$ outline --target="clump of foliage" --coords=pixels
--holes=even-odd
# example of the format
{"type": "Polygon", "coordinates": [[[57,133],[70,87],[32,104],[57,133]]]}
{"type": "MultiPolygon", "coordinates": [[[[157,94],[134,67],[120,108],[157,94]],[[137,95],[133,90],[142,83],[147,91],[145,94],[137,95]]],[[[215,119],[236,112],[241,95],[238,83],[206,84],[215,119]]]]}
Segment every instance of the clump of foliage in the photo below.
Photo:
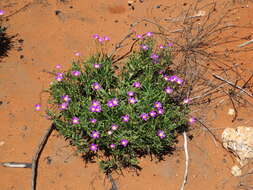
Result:
{"type": "MultiPolygon", "coordinates": [[[[138,157],[146,155],[154,155],[160,158],[169,153],[175,142],[175,138],[179,132],[185,129],[188,123],[187,117],[189,112],[188,104],[188,100],[182,90],[184,83],[176,71],[168,69],[171,64],[171,44],[157,45],[152,33],[147,33],[145,36],[141,37],[138,50],[132,52],[122,68],[116,66],[113,59],[107,55],[99,53],[91,57],[86,61],[74,61],[71,69],[65,72],[60,72],[56,73],[56,81],[51,85],[49,90],[51,98],[49,102],[51,106],[47,113],[52,120],[60,134],[70,141],[72,145],[76,146],[86,159],[91,160],[98,156],[100,161],[100,165],[104,172],[108,173],[115,169],[119,169],[123,167],[138,167],[138,157]]],[[[98,37],[95,39],[101,43],[105,42],[98,37]]]]}
{"type": "Polygon", "coordinates": [[[0,59],[8,55],[8,51],[13,47],[13,38],[16,36],[11,36],[6,33],[7,28],[2,25],[2,18],[1,18],[4,14],[4,12],[5,11],[1,10],[0,11],[0,59]]]}

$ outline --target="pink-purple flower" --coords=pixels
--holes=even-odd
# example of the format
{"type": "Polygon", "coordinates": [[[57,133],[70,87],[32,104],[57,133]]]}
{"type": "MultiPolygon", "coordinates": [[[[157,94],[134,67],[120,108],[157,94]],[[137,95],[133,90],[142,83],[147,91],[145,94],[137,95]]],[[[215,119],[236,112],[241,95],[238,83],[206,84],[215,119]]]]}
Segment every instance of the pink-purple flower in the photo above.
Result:
{"type": "Polygon", "coordinates": [[[94,38],[92,39],[98,39],[99,37],[99,35],[98,34],[94,34],[92,37],[94,38]]]}
{"type": "Polygon", "coordinates": [[[112,99],[107,102],[107,106],[110,107],[114,107],[118,106],[119,102],[115,97],[114,99],[112,99]]]}
{"type": "Polygon", "coordinates": [[[60,108],[58,109],[62,110],[66,110],[68,108],[68,104],[69,103],[65,102],[61,104],[60,103],[60,108]]]}
{"type": "Polygon", "coordinates": [[[81,55],[80,52],[75,52],[75,56],[80,56],[81,55]]]}
{"type": "Polygon", "coordinates": [[[91,132],[91,137],[94,139],[96,139],[100,137],[100,133],[99,132],[94,130],[94,131],[91,132]]]}
{"type": "Polygon", "coordinates": [[[170,87],[166,87],[164,90],[167,94],[171,94],[173,91],[170,87]]]}
{"type": "Polygon", "coordinates": [[[157,132],[157,136],[161,139],[165,138],[166,136],[165,132],[161,130],[158,130],[157,132]]]}
{"type": "Polygon", "coordinates": [[[161,44],[162,45],[159,45],[160,50],[161,49],[164,49],[165,47],[165,46],[161,44]]]}
{"type": "Polygon", "coordinates": [[[129,115],[125,115],[121,117],[123,122],[128,122],[130,118],[129,119],[129,115]]]}
{"type": "Polygon", "coordinates": [[[94,90],[100,90],[102,88],[99,83],[96,82],[92,84],[93,91],[94,90]]]}
{"type": "Polygon", "coordinates": [[[93,118],[91,120],[90,118],[90,123],[95,124],[97,121],[97,119],[93,118]]]}
{"type": "Polygon", "coordinates": [[[65,102],[68,102],[72,99],[68,96],[70,95],[65,95],[60,98],[65,102]]]}
{"type": "Polygon", "coordinates": [[[118,125],[114,124],[111,126],[112,131],[113,130],[114,131],[118,129],[118,125]]]}
{"type": "Polygon", "coordinates": [[[149,115],[146,113],[142,113],[140,116],[140,118],[146,121],[149,119],[149,115]]]}
{"type": "Polygon", "coordinates": [[[173,43],[171,42],[169,42],[168,45],[169,47],[173,47],[173,43]]]}
{"type": "Polygon", "coordinates": [[[0,16],[4,15],[5,14],[4,10],[0,10],[0,16]]]}
{"type": "Polygon", "coordinates": [[[148,32],[147,31],[146,36],[151,37],[153,34],[153,32],[148,32]]]}
{"type": "Polygon", "coordinates": [[[186,97],[183,101],[184,104],[186,104],[190,103],[191,99],[187,98],[186,97]]]}
{"type": "Polygon", "coordinates": [[[149,115],[152,117],[156,117],[157,113],[153,110],[149,112],[149,115]]]}
{"type": "Polygon", "coordinates": [[[58,82],[62,81],[63,77],[63,73],[57,73],[55,78],[58,82]]]}
{"type": "Polygon", "coordinates": [[[110,129],[107,133],[109,135],[111,135],[113,133],[110,129]]]}
{"type": "Polygon", "coordinates": [[[98,147],[97,145],[92,143],[89,148],[90,148],[91,151],[95,151],[99,148],[98,147]]]}
{"type": "Polygon", "coordinates": [[[97,112],[97,113],[102,111],[101,106],[96,106],[92,105],[89,107],[89,111],[92,112],[97,112]]]}
{"type": "Polygon", "coordinates": [[[140,44],[141,49],[145,50],[145,51],[149,49],[150,48],[146,45],[142,44],[141,46],[140,44]]]}
{"type": "Polygon", "coordinates": [[[158,101],[154,103],[154,107],[157,108],[162,108],[162,106],[161,102],[158,102],[158,101]]]}
{"type": "Polygon", "coordinates": [[[138,34],[137,33],[136,38],[141,39],[142,39],[142,35],[138,34]]]}
{"type": "Polygon", "coordinates": [[[196,118],[194,117],[190,117],[188,121],[189,124],[194,124],[196,122],[196,118]]]}
{"type": "Polygon", "coordinates": [[[54,67],[57,69],[61,69],[63,67],[59,64],[58,64],[54,67]]]}
{"type": "Polygon", "coordinates": [[[82,73],[80,72],[81,71],[75,70],[70,73],[74,76],[78,76],[82,73]]]}
{"type": "Polygon", "coordinates": [[[150,58],[154,60],[158,60],[159,56],[158,55],[153,53],[154,54],[151,54],[150,58]]]}
{"type": "Polygon", "coordinates": [[[92,65],[94,66],[93,67],[97,69],[99,69],[101,66],[101,64],[96,63],[92,65]]]}
{"type": "Polygon", "coordinates": [[[133,97],[129,97],[128,100],[129,104],[133,104],[137,103],[137,99],[136,99],[133,97]]]}
{"type": "Polygon", "coordinates": [[[80,122],[79,123],[79,118],[77,117],[73,117],[72,120],[72,124],[79,124],[80,122]]]}
{"type": "Polygon", "coordinates": [[[114,149],[116,146],[115,144],[110,144],[110,148],[114,149]]]}
{"type": "Polygon", "coordinates": [[[104,35],[104,39],[105,41],[109,41],[111,39],[109,37],[105,36],[104,35]]]}
{"type": "Polygon", "coordinates": [[[165,111],[164,110],[163,108],[158,108],[157,112],[159,115],[163,115],[165,111]]]}
{"type": "Polygon", "coordinates": [[[42,110],[41,109],[41,105],[40,104],[36,104],[35,106],[35,110],[38,111],[42,110]]]}
{"type": "Polygon", "coordinates": [[[133,83],[133,86],[136,88],[140,88],[141,87],[141,83],[137,81],[133,83]]]}
{"type": "Polygon", "coordinates": [[[120,142],[121,145],[125,147],[127,146],[128,142],[128,140],[124,139],[123,138],[120,142]]]}
{"type": "Polygon", "coordinates": [[[126,94],[128,94],[128,96],[134,96],[134,92],[130,91],[126,94]]]}

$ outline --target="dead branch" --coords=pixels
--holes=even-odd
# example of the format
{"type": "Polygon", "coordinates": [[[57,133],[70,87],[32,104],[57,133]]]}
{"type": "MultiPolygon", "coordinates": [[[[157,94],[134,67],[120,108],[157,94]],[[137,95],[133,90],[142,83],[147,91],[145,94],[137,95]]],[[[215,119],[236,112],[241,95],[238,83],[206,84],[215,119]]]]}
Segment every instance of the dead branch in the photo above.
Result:
{"type": "Polygon", "coordinates": [[[183,134],[184,138],[184,143],[185,159],[185,169],[183,182],[181,186],[180,190],[184,190],[184,187],[187,182],[188,173],[189,161],[188,145],[187,136],[186,132],[184,130],[183,134]]]}
{"type": "Polygon", "coordinates": [[[26,163],[12,162],[5,162],[1,164],[5,167],[16,168],[32,168],[32,163],[26,163]]]}
{"type": "Polygon", "coordinates": [[[36,190],[36,184],[37,170],[39,158],[43,149],[46,144],[48,139],[52,132],[55,128],[55,127],[53,123],[46,131],[44,135],[43,134],[42,139],[41,141],[37,147],[35,154],[32,161],[32,177],[31,190],[36,190]]]}

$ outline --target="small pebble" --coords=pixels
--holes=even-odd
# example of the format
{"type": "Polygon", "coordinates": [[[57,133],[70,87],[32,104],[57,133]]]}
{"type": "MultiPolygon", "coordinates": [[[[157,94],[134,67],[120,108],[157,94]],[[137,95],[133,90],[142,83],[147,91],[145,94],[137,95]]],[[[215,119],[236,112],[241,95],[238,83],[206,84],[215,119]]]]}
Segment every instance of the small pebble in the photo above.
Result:
{"type": "Polygon", "coordinates": [[[58,15],[62,12],[60,10],[56,10],[55,13],[55,15],[58,15]]]}
{"type": "Polygon", "coordinates": [[[242,172],[240,168],[236,165],[232,167],[231,170],[232,175],[237,177],[242,175],[242,172]]]}
{"type": "Polygon", "coordinates": [[[228,115],[234,115],[235,114],[235,110],[231,108],[228,110],[228,115]]]}
{"type": "Polygon", "coordinates": [[[3,146],[5,143],[5,141],[0,141],[0,146],[3,146]]]}

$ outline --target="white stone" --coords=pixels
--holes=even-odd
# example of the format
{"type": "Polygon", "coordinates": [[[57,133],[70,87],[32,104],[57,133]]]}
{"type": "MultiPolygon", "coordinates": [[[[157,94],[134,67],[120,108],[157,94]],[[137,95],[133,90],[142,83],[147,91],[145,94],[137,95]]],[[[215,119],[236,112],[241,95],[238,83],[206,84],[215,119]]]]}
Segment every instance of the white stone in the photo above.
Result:
{"type": "Polygon", "coordinates": [[[235,110],[231,108],[228,110],[228,115],[234,115],[235,114],[235,110]]]}
{"type": "Polygon", "coordinates": [[[5,143],[5,141],[0,141],[0,146],[3,146],[5,143]]]}
{"type": "Polygon", "coordinates": [[[242,172],[240,168],[236,165],[234,165],[231,169],[231,173],[233,176],[237,176],[237,177],[242,175],[242,172]]]}
{"type": "Polygon", "coordinates": [[[241,165],[242,166],[243,166],[248,163],[248,160],[253,158],[253,129],[252,127],[248,127],[240,126],[235,129],[231,128],[227,128],[223,131],[222,135],[222,139],[223,145],[226,149],[230,151],[234,154],[241,165]]]}

